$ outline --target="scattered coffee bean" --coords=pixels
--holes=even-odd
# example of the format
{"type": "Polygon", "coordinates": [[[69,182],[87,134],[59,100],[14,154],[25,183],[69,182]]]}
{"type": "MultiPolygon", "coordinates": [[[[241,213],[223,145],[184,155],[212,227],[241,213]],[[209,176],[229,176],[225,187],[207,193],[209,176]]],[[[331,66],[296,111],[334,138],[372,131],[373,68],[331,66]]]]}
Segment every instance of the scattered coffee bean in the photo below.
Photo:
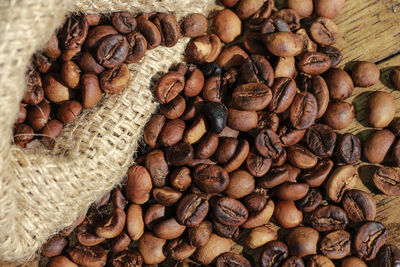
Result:
{"type": "Polygon", "coordinates": [[[395,115],[395,109],[396,109],[393,97],[389,94],[385,92],[374,92],[368,99],[366,107],[366,120],[372,127],[377,128],[383,128],[388,126],[392,121],[395,115]]]}
{"type": "Polygon", "coordinates": [[[380,249],[385,243],[387,235],[387,231],[385,227],[381,223],[373,221],[370,221],[361,226],[358,230],[354,238],[354,248],[356,252],[358,257],[366,261],[373,260],[376,256],[380,249]]]}
{"type": "Polygon", "coordinates": [[[371,134],[366,141],[363,148],[364,155],[369,163],[379,163],[383,162],[391,147],[395,139],[394,135],[391,131],[383,129],[384,130],[379,130],[371,134]]]}
{"type": "Polygon", "coordinates": [[[400,195],[400,172],[396,169],[388,167],[382,167],[378,169],[374,173],[373,177],[373,181],[377,188],[387,195],[398,196],[400,195]]]}

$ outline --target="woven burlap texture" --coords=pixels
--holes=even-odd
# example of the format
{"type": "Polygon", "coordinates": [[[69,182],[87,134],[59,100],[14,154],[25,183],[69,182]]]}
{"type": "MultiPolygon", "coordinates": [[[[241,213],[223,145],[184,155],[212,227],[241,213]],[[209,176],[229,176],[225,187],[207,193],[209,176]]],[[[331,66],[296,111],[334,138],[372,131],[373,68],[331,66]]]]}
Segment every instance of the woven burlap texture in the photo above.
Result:
{"type": "Polygon", "coordinates": [[[0,175],[0,259],[8,261],[24,260],[32,256],[50,236],[69,225],[94,202],[124,179],[127,169],[134,163],[134,155],[145,124],[157,107],[151,89],[155,79],[172,65],[180,61],[188,39],[183,37],[174,48],[159,47],[148,52],[141,62],[131,66],[131,80],[127,89],[121,95],[105,96],[95,108],[83,111],[77,120],[66,127],[56,142],[55,148],[50,151],[44,149],[28,150],[11,145],[13,125],[25,87],[25,71],[33,53],[41,49],[46,41],[70,12],[105,13],[124,10],[136,13],[155,11],[173,13],[180,19],[189,13],[200,12],[207,15],[216,8],[214,0],[86,0],[82,1],[64,0],[2,0],[0,4],[0,175]]]}

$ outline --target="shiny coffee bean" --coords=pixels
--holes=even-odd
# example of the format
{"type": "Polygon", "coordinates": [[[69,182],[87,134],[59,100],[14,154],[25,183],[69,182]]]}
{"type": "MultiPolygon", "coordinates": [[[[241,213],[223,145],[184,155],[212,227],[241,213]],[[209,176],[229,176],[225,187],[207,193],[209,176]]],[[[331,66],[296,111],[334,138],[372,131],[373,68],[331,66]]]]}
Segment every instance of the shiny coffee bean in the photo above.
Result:
{"type": "Polygon", "coordinates": [[[227,125],[231,128],[238,131],[247,132],[257,127],[258,123],[258,115],[256,111],[247,111],[231,108],[228,109],[228,114],[227,125]]]}
{"type": "Polygon", "coordinates": [[[308,185],[304,183],[290,182],[283,182],[285,183],[281,184],[275,188],[274,187],[273,194],[276,196],[280,199],[287,200],[298,200],[306,196],[307,192],[308,194],[309,187],[308,185]]]}
{"type": "Polygon", "coordinates": [[[291,127],[289,123],[285,123],[287,124],[281,124],[278,129],[277,133],[280,137],[282,144],[287,147],[292,146],[300,142],[303,138],[306,132],[306,130],[299,130],[292,127],[291,127]]]}
{"type": "Polygon", "coordinates": [[[330,176],[326,184],[326,192],[329,198],[336,203],[340,202],[346,190],[353,189],[356,184],[359,178],[358,172],[356,168],[351,165],[345,165],[337,168],[330,176]]]}
{"type": "Polygon", "coordinates": [[[206,133],[202,138],[198,144],[196,150],[195,154],[196,158],[202,159],[206,159],[211,157],[217,150],[219,142],[219,139],[217,134],[213,133],[206,133]]]}
{"type": "Polygon", "coordinates": [[[392,121],[395,115],[396,106],[395,105],[393,96],[388,93],[384,92],[374,92],[368,99],[366,107],[366,120],[372,127],[377,128],[383,128],[388,126],[392,121]]]}
{"type": "Polygon", "coordinates": [[[186,226],[182,225],[177,222],[175,218],[170,218],[163,221],[161,221],[157,223],[153,226],[153,233],[158,237],[164,239],[171,240],[179,237],[182,235],[186,228],[186,226]]]}
{"type": "Polygon", "coordinates": [[[310,33],[315,42],[319,44],[324,46],[333,45],[335,44],[339,36],[339,30],[336,24],[331,19],[322,17],[319,17],[312,23],[310,29],[310,33]]]}
{"type": "Polygon", "coordinates": [[[321,206],[314,211],[311,216],[310,220],[312,225],[317,231],[321,232],[339,230],[344,230],[348,223],[348,218],[346,212],[342,209],[336,206],[332,205],[328,205],[326,206],[321,206]]]}
{"type": "Polygon", "coordinates": [[[269,103],[271,101],[272,95],[270,88],[264,84],[260,83],[249,83],[247,84],[243,84],[235,88],[232,95],[232,101],[235,106],[240,109],[245,110],[254,110],[256,111],[264,109],[269,103]]]}
{"type": "Polygon", "coordinates": [[[221,223],[228,226],[239,226],[243,224],[247,220],[248,216],[248,212],[245,206],[239,201],[232,198],[223,197],[216,200],[214,205],[212,207],[212,211],[215,218],[221,223]]]}
{"type": "MultiPolygon", "coordinates": [[[[263,35],[272,33],[277,32],[290,32],[290,28],[287,22],[281,18],[277,17],[270,17],[262,22],[260,26],[260,33],[263,35]]],[[[260,37],[263,38],[263,36],[260,37]]]]}
{"type": "Polygon", "coordinates": [[[210,130],[213,132],[217,133],[221,133],[227,123],[228,116],[228,112],[225,106],[222,103],[206,102],[203,107],[203,111],[208,123],[210,124],[210,130]]]}
{"type": "Polygon", "coordinates": [[[350,254],[351,248],[351,237],[349,233],[343,230],[339,230],[330,233],[323,237],[321,241],[320,242],[320,249],[321,253],[331,259],[341,259],[350,254]]]}
{"type": "Polygon", "coordinates": [[[278,32],[276,33],[272,33],[264,36],[263,41],[266,45],[267,49],[274,55],[280,57],[288,57],[300,55],[303,50],[303,41],[301,37],[293,33],[289,32],[278,32]]]}
{"type": "Polygon", "coordinates": [[[228,187],[229,181],[229,176],[227,172],[222,168],[218,166],[214,165],[199,165],[195,170],[193,174],[193,179],[197,186],[203,191],[209,193],[220,193],[228,187]]]}
{"type": "Polygon", "coordinates": [[[221,86],[221,77],[219,76],[212,76],[206,80],[202,91],[202,96],[205,101],[212,102],[221,102],[223,94],[221,86]]]}
{"type": "Polygon", "coordinates": [[[86,16],[77,15],[69,18],[65,23],[60,33],[61,38],[60,43],[61,47],[65,49],[75,49],[81,46],[87,37],[88,31],[89,26],[85,17],[86,16]]]}
{"type": "Polygon", "coordinates": [[[78,64],[81,70],[85,73],[89,73],[93,72],[95,74],[99,74],[104,71],[105,68],[98,63],[97,63],[96,59],[92,56],[92,54],[88,52],[84,52],[78,60],[78,64]]]}
{"type": "Polygon", "coordinates": [[[118,94],[124,91],[125,89],[128,85],[130,77],[130,72],[126,64],[122,64],[113,68],[105,71],[101,73],[100,78],[100,85],[102,90],[108,94],[118,94]]]}
{"type": "Polygon", "coordinates": [[[228,253],[221,254],[216,260],[215,266],[217,267],[234,266],[251,267],[251,265],[249,261],[246,258],[239,254],[231,252],[226,252],[228,253]]]}
{"type": "Polygon", "coordinates": [[[165,116],[157,114],[154,114],[147,123],[144,128],[143,138],[146,144],[151,148],[155,147],[158,137],[162,130],[165,123],[165,116]]]}
{"type": "Polygon", "coordinates": [[[304,212],[313,212],[320,204],[323,198],[321,193],[320,192],[317,188],[310,188],[308,192],[304,197],[300,199],[295,201],[295,204],[297,208],[304,212]]]}
{"type": "Polygon", "coordinates": [[[241,73],[244,80],[248,83],[263,83],[269,87],[273,86],[274,80],[274,72],[272,67],[268,60],[264,56],[258,55],[252,55],[248,58],[247,58],[241,68],[241,73]]]}
{"type": "Polygon", "coordinates": [[[167,13],[161,13],[157,15],[153,21],[154,23],[157,27],[161,35],[161,43],[167,47],[171,47],[175,45],[178,41],[180,37],[180,26],[176,20],[175,16],[171,14],[167,13]]]}
{"type": "Polygon", "coordinates": [[[345,164],[349,165],[357,163],[360,160],[361,156],[361,145],[360,141],[358,137],[352,134],[348,133],[345,134],[339,137],[339,139],[337,143],[336,154],[339,160],[345,164]]]}
{"type": "Polygon", "coordinates": [[[355,189],[350,189],[352,190],[347,190],[344,194],[342,198],[342,205],[344,209],[347,213],[349,218],[353,223],[357,224],[366,221],[373,221],[376,216],[376,205],[374,200],[371,195],[363,191],[355,189]]]}
{"type": "Polygon", "coordinates": [[[246,159],[246,165],[248,172],[252,175],[256,177],[261,177],[266,174],[269,170],[271,165],[271,160],[252,152],[249,152],[249,153],[246,159]]]}
{"type": "Polygon", "coordinates": [[[165,186],[168,174],[169,174],[169,169],[168,165],[166,161],[164,152],[161,150],[154,150],[152,151],[146,155],[145,162],[145,166],[148,171],[150,175],[152,180],[153,186],[158,187],[160,187],[165,186]]]}
{"type": "Polygon", "coordinates": [[[85,50],[91,51],[95,49],[99,44],[104,37],[111,35],[118,34],[117,30],[113,27],[109,25],[100,25],[91,29],[88,33],[87,38],[83,46],[87,49],[85,50]]]}
{"type": "Polygon", "coordinates": [[[378,222],[370,221],[361,226],[358,230],[354,238],[354,248],[357,256],[363,260],[369,261],[374,259],[382,246],[385,244],[387,236],[387,230],[384,225],[378,222]]]}
{"type": "Polygon", "coordinates": [[[262,187],[268,189],[270,189],[275,187],[287,181],[288,181],[288,171],[287,169],[283,167],[278,167],[280,168],[274,168],[272,169],[262,177],[259,179],[257,179],[257,184],[262,187]]]}
{"type": "Polygon", "coordinates": [[[144,167],[136,165],[132,167],[128,170],[128,179],[125,187],[126,197],[133,202],[138,204],[142,204],[146,203],[149,199],[152,186],[152,180],[150,175],[148,171],[144,167]]]}
{"type": "Polygon", "coordinates": [[[314,95],[315,99],[316,98],[318,109],[316,118],[321,118],[324,114],[328,106],[329,102],[329,92],[328,87],[325,81],[322,77],[317,75],[317,76],[312,77],[311,79],[307,79],[306,84],[302,90],[307,91],[314,95]]]}
{"type": "Polygon", "coordinates": [[[379,252],[376,257],[376,262],[377,266],[398,266],[400,263],[400,251],[396,246],[392,245],[384,245],[379,251],[379,252]]]}
{"type": "Polygon", "coordinates": [[[331,60],[329,56],[325,54],[318,52],[307,52],[303,54],[298,63],[298,66],[301,71],[307,74],[314,75],[318,75],[323,73],[327,71],[331,66],[331,60]]]}
{"type": "Polygon", "coordinates": [[[100,64],[104,67],[109,68],[114,68],[123,63],[128,55],[128,43],[125,37],[121,35],[115,34],[117,35],[110,35],[104,38],[100,43],[97,49],[96,54],[96,58],[100,64]]]}
{"type": "Polygon", "coordinates": [[[190,144],[193,144],[198,142],[207,131],[207,127],[205,118],[201,115],[200,115],[196,117],[192,123],[192,125],[186,129],[183,135],[183,142],[190,144]]]}
{"type": "Polygon", "coordinates": [[[188,227],[193,227],[198,225],[204,220],[207,215],[209,208],[209,204],[207,200],[200,196],[195,194],[190,194],[185,197],[181,199],[177,206],[177,212],[176,216],[178,223],[185,225],[188,227]]]}
{"type": "Polygon", "coordinates": [[[355,118],[355,109],[353,105],[349,103],[340,101],[338,102],[331,102],[328,106],[324,116],[323,117],[324,122],[329,126],[335,130],[340,130],[345,128],[351,124],[355,118]]]}
{"type": "Polygon", "coordinates": [[[117,12],[112,14],[112,23],[115,29],[121,33],[122,34],[127,34],[133,32],[136,28],[137,24],[136,20],[132,14],[128,12],[117,12]]]}
{"type": "Polygon", "coordinates": [[[330,159],[325,159],[320,161],[313,167],[314,168],[308,170],[301,175],[299,179],[299,180],[304,182],[308,184],[311,187],[318,187],[322,185],[330,173],[332,169],[334,164],[333,163],[330,159]]]}
{"type": "Polygon", "coordinates": [[[174,166],[182,166],[188,163],[192,160],[194,156],[194,152],[193,148],[190,144],[186,143],[179,143],[175,145],[167,148],[165,150],[166,159],[168,164],[174,166]]]}
{"type": "Polygon", "coordinates": [[[314,122],[316,118],[318,109],[316,98],[310,93],[301,92],[297,94],[294,99],[291,106],[290,113],[290,121],[296,129],[305,129],[311,126],[314,122]]]}
{"type": "Polygon", "coordinates": [[[165,123],[161,132],[160,133],[158,140],[163,146],[168,147],[176,145],[178,142],[182,140],[186,125],[185,126],[185,122],[179,119],[174,119],[176,120],[170,120],[165,123]]]}
{"type": "Polygon", "coordinates": [[[223,49],[217,59],[217,62],[220,67],[226,70],[228,70],[234,67],[240,67],[248,57],[248,55],[243,49],[236,45],[235,45],[223,49]]]}
{"type": "Polygon", "coordinates": [[[400,195],[400,172],[396,169],[388,167],[382,167],[378,169],[374,173],[373,177],[373,181],[376,187],[385,194],[387,195],[398,196],[400,195]]]}
{"type": "Polygon", "coordinates": [[[96,75],[92,73],[86,73],[81,76],[81,84],[82,106],[85,108],[91,108],[93,107],[100,101],[102,94],[100,87],[99,81],[97,75],[96,75]]]}
{"type": "Polygon", "coordinates": [[[61,254],[64,248],[67,246],[68,242],[64,237],[60,236],[54,236],[45,243],[42,247],[40,251],[43,256],[48,257],[53,257],[61,254]]]}
{"type": "Polygon", "coordinates": [[[239,235],[239,227],[237,226],[228,226],[221,223],[217,221],[213,221],[213,224],[214,232],[218,235],[222,237],[233,239],[237,239],[239,235]]]}
{"type": "Polygon", "coordinates": [[[209,35],[204,35],[206,36],[201,36],[191,39],[188,44],[185,51],[185,58],[187,62],[189,62],[201,64],[207,62],[208,62],[208,58],[210,57],[212,50],[212,46],[209,35]]]}
{"type": "Polygon", "coordinates": [[[253,54],[259,54],[261,55],[267,53],[267,50],[265,46],[262,41],[262,35],[258,32],[249,32],[244,34],[243,39],[243,45],[248,53],[253,54]]]}
{"type": "Polygon", "coordinates": [[[248,20],[246,24],[247,27],[252,31],[257,30],[260,25],[263,21],[263,20],[268,18],[271,16],[273,9],[275,6],[275,2],[272,0],[269,0],[265,1],[261,8],[252,15],[248,20]]]}
{"type": "Polygon", "coordinates": [[[290,255],[293,255],[299,257],[303,257],[317,253],[317,248],[319,237],[319,233],[314,229],[310,227],[300,226],[289,230],[286,237],[286,242],[288,246],[290,255]]]}
{"type": "Polygon", "coordinates": [[[228,186],[225,191],[226,195],[232,198],[238,199],[244,197],[248,195],[253,191],[255,186],[255,182],[254,178],[251,174],[246,171],[242,170],[238,170],[229,174],[229,182],[228,186]]]}
{"type": "Polygon", "coordinates": [[[289,255],[288,251],[288,247],[283,243],[279,241],[272,241],[268,243],[267,243],[263,249],[259,260],[260,266],[265,267],[276,267],[280,266],[283,262],[288,256],[289,255]]]}
{"type": "Polygon", "coordinates": [[[325,54],[329,56],[331,60],[331,67],[333,68],[337,66],[342,60],[343,57],[340,50],[335,47],[331,46],[319,46],[317,51],[325,54]]]}
{"type": "MultiPolygon", "coordinates": [[[[33,130],[37,131],[44,128],[48,121],[50,116],[51,109],[50,104],[46,101],[44,101],[39,104],[31,107],[28,111],[27,120],[26,120],[29,125],[33,128],[33,130]]],[[[77,105],[80,105],[77,101],[73,101],[79,104],[77,105]]]]}
{"type": "Polygon", "coordinates": [[[378,66],[375,64],[371,62],[364,61],[360,61],[355,64],[352,69],[352,78],[355,85],[355,86],[362,87],[367,87],[371,86],[375,84],[379,81],[380,76],[380,72],[378,66]]]}
{"type": "Polygon", "coordinates": [[[153,193],[153,197],[155,201],[165,206],[170,206],[174,204],[179,200],[182,195],[182,193],[176,190],[169,187],[164,187],[160,188],[154,188],[152,192],[153,193]]]}
{"type": "Polygon", "coordinates": [[[305,137],[305,141],[309,149],[316,155],[320,157],[324,158],[332,156],[335,147],[336,141],[336,134],[333,129],[326,125],[322,124],[316,124],[307,130],[305,137]]]}
{"type": "Polygon", "coordinates": [[[379,130],[373,133],[369,136],[365,142],[363,149],[364,155],[368,162],[373,163],[379,163],[383,162],[388,154],[391,147],[395,139],[394,135],[390,130],[382,129],[384,130],[379,130]]]}
{"type": "Polygon", "coordinates": [[[103,247],[100,246],[88,247],[80,245],[75,245],[75,246],[71,248],[68,252],[69,256],[76,264],[86,266],[103,266],[106,264],[107,258],[107,254],[103,247]]]}
{"type": "Polygon", "coordinates": [[[251,214],[260,212],[264,208],[267,203],[267,199],[262,195],[257,193],[252,193],[243,199],[243,205],[244,203],[247,209],[251,214]]]}
{"type": "Polygon", "coordinates": [[[293,256],[287,259],[282,263],[282,267],[305,267],[304,261],[303,261],[301,257],[293,256]]]}
{"type": "Polygon", "coordinates": [[[277,239],[277,231],[276,231],[271,228],[267,226],[260,226],[250,230],[247,234],[244,241],[247,247],[254,249],[262,246],[269,242],[277,239]]]}
{"type": "Polygon", "coordinates": [[[251,214],[248,218],[246,222],[241,226],[244,228],[253,228],[261,226],[268,222],[271,217],[272,217],[275,207],[274,203],[270,198],[267,202],[259,212],[251,214]]]}
{"type": "Polygon", "coordinates": [[[203,74],[200,70],[196,68],[192,69],[190,66],[189,69],[186,74],[186,79],[184,91],[184,95],[188,97],[192,97],[198,95],[201,91],[204,85],[205,79],[203,74]]]}
{"type": "Polygon", "coordinates": [[[169,72],[160,78],[156,87],[156,95],[159,101],[164,104],[164,103],[168,103],[176,97],[184,88],[185,81],[184,76],[183,74],[176,72],[169,72]]]}
{"type": "Polygon", "coordinates": [[[126,37],[128,44],[128,54],[125,60],[125,64],[130,64],[138,62],[143,58],[147,50],[147,42],[144,36],[138,32],[133,32],[129,34],[126,37]]]}
{"type": "Polygon", "coordinates": [[[312,168],[316,165],[318,161],[318,157],[311,152],[307,149],[302,146],[298,144],[290,147],[289,148],[287,152],[288,154],[288,159],[291,164],[301,169],[308,169],[312,168]]]}
{"type": "Polygon", "coordinates": [[[182,28],[183,34],[187,37],[196,37],[200,36],[206,32],[208,28],[208,21],[206,17],[203,14],[199,13],[193,13],[188,15],[185,19],[182,24],[182,28]]]}
{"type": "Polygon", "coordinates": [[[282,227],[288,229],[288,228],[292,228],[298,226],[302,223],[303,219],[303,213],[299,210],[298,210],[293,201],[289,200],[277,200],[274,212],[274,217],[278,224],[282,227]]]}
{"type": "Polygon", "coordinates": [[[164,249],[172,259],[177,260],[184,260],[189,257],[195,252],[196,248],[192,246],[182,238],[180,238],[169,241],[164,249]]]}
{"type": "Polygon", "coordinates": [[[268,159],[273,159],[277,158],[282,151],[283,149],[282,144],[277,134],[271,130],[267,129],[263,130],[261,130],[257,135],[254,142],[257,150],[261,155],[268,159]]]}
{"type": "Polygon", "coordinates": [[[287,158],[287,154],[286,149],[283,149],[281,153],[279,154],[277,158],[273,159],[271,165],[273,167],[280,167],[286,162],[287,158]]]}
{"type": "Polygon", "coordinates": [[[208,242],[212,233],[213,228],[211,223],[208,221],[203,221],[198,225],[194,227],[189,228],[188,231],[188,236],[190,244],[195,247],[200,247],[206,245],[208,242]]]}
{"type": "Polygon", "coordinates": [[[268,109],[273,112],[277,113],[281,113],[288,109],[290,105],[291,105],[296,94],[296,84],[294,80],[290,78],[286,77],[276,78],[273,85],[271,88],[272,94],[272,98],[269,104],[268,109]]]}
{"type": "Polygon", "coordinates": [[[352,80],[349,74],[343,70],[341,69],[336,68],[332,68],[332,69],[328,71],[326,75],[325,80],[328,86],[330,94],[331,99],[341,100],[345,100],[352,95],[354,89],[354,85],[352,80]]]}
{"type": "Polygon", "coordinates": [[[147,48],[149,49],[153,49],[157,47],[161,44],[162,40],[161,34],[157,27],[154,23],[149,20],[147,14],[146,14],[139,16],[137,19],[137,24],[139,32],[144,36],[147,42],[147,48]]]}
{"type": "Polygon", "coordinates": [[[213,29],[216,35],[225,43],[229,43],[236,39],[241,34],[242,30],[242,23],[240,19],[234,12],[229,9],[223,9],[216,14],[213,20],[213,29]]]}

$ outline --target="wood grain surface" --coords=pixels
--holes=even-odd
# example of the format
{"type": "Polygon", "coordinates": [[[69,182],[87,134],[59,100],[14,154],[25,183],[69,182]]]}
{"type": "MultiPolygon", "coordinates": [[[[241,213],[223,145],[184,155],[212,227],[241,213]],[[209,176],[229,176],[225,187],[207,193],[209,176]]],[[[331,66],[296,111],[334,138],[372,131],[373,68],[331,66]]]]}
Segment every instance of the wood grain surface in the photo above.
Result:
{"type": "MultiPolygon", "coordinates": [[[[352,97],[346,100],[355,105],[356,111],[356,120],[347,128],[340,132],[350,132],[355,134],[364,142],[369,134],[376,129],[369,128],[364,118],[364,114],[365,104],[370,94],[374,91],[384,91],[392,94],[395,99],[397,108],[396,115],[400,117],[400,91],[394,91],[390,84],[388,76],[390,71],[393,66],[400,66],[400,0],[347,0],[345,8],[335,21],[338,25],[340,30],[341,36],[336,45],[342,51],[344,58],[341,66],[350,71],[352,65],[358,60],[365,60],[377,62],[381,70],[381,78],[378,84],[369,88],[356,88],[352,97]]],[[[389,230],[389,242],[400,247],[400,197],[391,197],[383,195],[374,185],[371,178],[374,171],[378,166],[362,162],[358,166],[360,178],[356,188],[364,190],[372,193],[377,204],[377,219],[383,222],[389,230]]],[[[38,260],[36,259],[23,265],[13,264],[7,264],[0,261],[0,267],[27,266],[38,266],[38,260]]],[[[235,250],[253,254],[254,257],[260,252],[256,250],[252,252],[239,246],[235,246],[235,250]]],[[[283,0],[277,0],[277,6],[282,6],[283,0]]]]}

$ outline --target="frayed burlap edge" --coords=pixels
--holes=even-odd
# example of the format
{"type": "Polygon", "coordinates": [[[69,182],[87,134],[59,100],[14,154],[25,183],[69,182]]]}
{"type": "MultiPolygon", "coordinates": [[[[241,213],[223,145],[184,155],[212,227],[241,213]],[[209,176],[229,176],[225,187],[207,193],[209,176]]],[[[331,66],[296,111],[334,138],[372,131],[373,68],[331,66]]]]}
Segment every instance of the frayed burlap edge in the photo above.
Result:
{"type": "Polygon", "coordinates": [[[145,124],[157,107],[157,103],[153,98],[151,86],[157,77],[168,70],[170,66],[180,61],[188,39],[184,38],[173,48],[160,47],[148,52],[143,60],[138,64],[131,66],[131,81],[125,92],[121,95],[105,96],[95,108],[84,111],[74,123],[67,126],[56,142],[55,148],[51,151],[43,149],[30,150],[22,149],[11,145],[13,124],[25,87],[25,71],[32,54],[40,49],[69,12],[104,13],[123,10],[135,13],[155,11],[173,13],[180,19],[189,13],[200,12],[206,15],[217,8],[214,0],[193,1],[189,0],[130,0],[68,1],[52,0],[6,0],[0,3],[0,108],[0,176],[0,259],[8,261],[18,261],[30,258],[51,235],[71,224],[79,214],[87,210],[90,205],[123,180],[128,168],[133,164],[135,152],[145,124]]]}

